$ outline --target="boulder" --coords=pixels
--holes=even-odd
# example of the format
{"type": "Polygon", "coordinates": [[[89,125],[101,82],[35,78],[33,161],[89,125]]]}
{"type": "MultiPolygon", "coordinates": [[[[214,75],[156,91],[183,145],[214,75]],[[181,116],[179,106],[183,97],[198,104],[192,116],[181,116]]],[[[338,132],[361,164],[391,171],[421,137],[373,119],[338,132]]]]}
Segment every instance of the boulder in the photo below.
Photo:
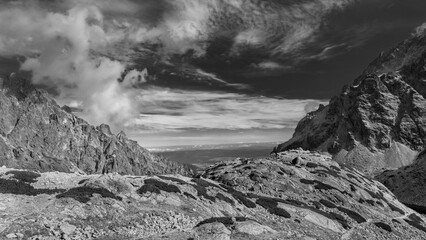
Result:
{"type": "Polygon", "coordinates": [[[228,240],[232,239],[230,237],[231,231],[228,229],[226,227],[223,223],[215,222],[214,223],[210,223],[204,224],[200,226],[195,229],[197,239],[202,240],[228,240]]]}

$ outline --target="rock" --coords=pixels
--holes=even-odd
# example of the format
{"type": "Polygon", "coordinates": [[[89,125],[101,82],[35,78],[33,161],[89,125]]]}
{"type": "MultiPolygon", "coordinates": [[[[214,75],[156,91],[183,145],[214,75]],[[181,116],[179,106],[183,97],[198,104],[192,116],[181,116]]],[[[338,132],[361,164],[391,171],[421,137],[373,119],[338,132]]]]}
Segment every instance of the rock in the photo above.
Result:
{"type": "Polygon", "coordinates": [[[171,173],[192,174],[188,168],[175,162],[168,161],[159,156],[153,154],[140,146],[136,142],[129,139],[122,133],[113,135],[109,126],[105,124],[95,127],[74,115],[66,108],[62,108],[43,90],[36,89],[27,81],[14,76],[14,79],[4,79],[4,88],[0,90],[0,147],[0,166],[4,165],[8,167],[29,169],[41,171],[51,171],[95,173],[105,173],[116,172],[122,174],[142,175],[171,173]]]}
{"type": "Polygon", "coordinates": [[[335,222],[331,220],[328,218],[316,213],[309,213],[309,214],[305,216],[305,219],[317,225],[335,232],[344,232],[344,229],[335,222]]]}
{"type": "Polygon", "coordinates": [[[303,240],[316,240],[316,238],[312,238],[312,237],[305,236],[304,238],[303,236],[303,240]]]}
{"type": "Polygon", "coordinates": [[[6,234],[6,238],[11,239],[19,237],[14,233],[11,233],[7,235],[6,234]]]}
{"type": "Polygon", "coordinates": [[[62,106],[61,109],[62,109],[66,112],[68,113],[72,113],[72,108],[66,105],[62,106]]]}
{"type": "Polygon", "coordinates": [[[259,235],[265,233],[265,232],[276,233],[276,231],[271,228],[267,226],[265,226],[253,221],[244,221],[246,222],[241,222],[236,224],[235,229],[235,231],[251,235],[259,235]]]}
{"type": "Polygon", "coordinates": [[[291,162],[292,164],[293,165],[299,165],[302,161],[303,160],[299,157],[294,158],[291,162]]]}
{"type": "Polygon", "coordinates": [[[202,226],[197,227],[195,231],[197,235],[197,239],[202,240],[231,240],[230,236],[231,232],[230,230],[226,228],[224,224],[216,222],[212,223],[211,223],[200,225],[202,226]]]}
{"type": "Polygon", "coordinates": [[[73,234],[76,229],[76,227],[75,226],[70,224],[66,222],[62,224],[61,224],[59,228],[60,228],[61,232],[67,235],[69,235],[73,234]]]}

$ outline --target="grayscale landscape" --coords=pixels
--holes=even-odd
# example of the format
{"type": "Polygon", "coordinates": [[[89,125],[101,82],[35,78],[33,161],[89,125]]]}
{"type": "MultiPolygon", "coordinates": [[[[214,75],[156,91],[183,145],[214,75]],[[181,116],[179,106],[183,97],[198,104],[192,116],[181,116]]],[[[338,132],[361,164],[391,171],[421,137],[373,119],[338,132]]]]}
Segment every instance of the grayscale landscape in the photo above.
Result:
{"type": "Polygon", "coordinates": [[[61,240],[119,240],[126,239],[227,240],[296,239],[300,240],[401,239],[426,239],[426,2],[419,0],[303,0],[0,0],[0,239],[61,240]]]}

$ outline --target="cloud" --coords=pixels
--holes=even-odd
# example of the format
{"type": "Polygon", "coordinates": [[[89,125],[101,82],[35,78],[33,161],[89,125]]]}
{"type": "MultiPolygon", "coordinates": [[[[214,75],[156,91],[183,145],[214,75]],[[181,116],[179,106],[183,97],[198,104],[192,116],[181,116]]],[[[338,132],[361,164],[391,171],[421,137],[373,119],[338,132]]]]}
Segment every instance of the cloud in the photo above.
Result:
{"type": "Polygon", "coordinates": [[[77,6],[64,13],[51,12],[35,7],[24,8],[13,5],[8,7],[3,7],[0,11],[0,54],[4,56],[17,55],[26,56],[25,60],[20,69],[32,72],[32,78],[33,82],[56,88],[61,93],[57,97],[60,101],[67,98],[77,99],[81,104],[87,117],[91,122],[96,124],[104,122],[112,124],[120,124],[131,117],[135,111],[131,101],[132,95],[131,91],[125,90],[118,80],[126,67],[122,63],[105,57],[92,55],[92,52],[102,48],[117,40],[114,32],[108,32],[104,27],[104,16],[96,6],[77,6]]]}
{"type": "Polygon", "coordinates": [[[184,0],[181,1],[159,1],[157,4],[164,7],[163,15],[155,17],[161,19],[153,26],[151,21],[145,22],[139,22],[130,28],[129,40],[130,39],[138,43],[159,43],[162,47],[162,51],[166,54],[182,54],[189,50],[194,50],[197,55],[203,55],[205,52],[205,43],[209,37],[209,20],[212,14],[211,10],[216,8],[216,2],[204,1],[194,0],[196,1],[184,0]]]}
{"type": "Polygon", "coordinates": [[[323,101],[309,101],[305,106],[304,108],[305,112],[305,113],[309,113],[317,110],[321,104],[326,105],[327,103],[323,101]]]}
{"type": "MultiPolygon", "coordinates": [[[[19,6],[35,20],[41,16],[34,16],[46,10],[53,13],[60,14],[76,7],[88,9],[97,9],[102,19],[101,28],[105,34],[101,37],[92,36],[91,41],[97,42],[99,38],[105,42],[115,41],[116,45],[96,49],[97,51],[113,53],[111,57],[116,58],[123,58],[118,50],[110,50],[119,45],[123,46],[126,42],[126,48],[131,49],[137,46],[149,47],[153,45],[156,52],[162,55],[167,59],[175,54],[184,54],[191,50],[194,57],[200,57],[205,55],[210,45],[217,37],[226,37],[233,41],[233,45],[227,54],[238,57],[240,51],[245,51],[247,47],[261,49],[266,58],[273,58],[274,62],[286,61],[299,62],[304,59],[325,58],[317,53],[311,53],[309,47],[315,46],[320,31],[326,24],[326,17],[334,11],[343,9],[356,0],[312,0],[296,2],[292,1],[228,0],[146,0],[142,1],[126,0],[122,1],[106,0],[100,0],[28,1],[16,0],[14,6],[19,6]]],[[[24,20],[19,27],[25,27],[24,20]]],[[[15,44],[15,49],[19,49],[19,45],[15,44]]],[[[0,48],[5,44],[0,41],[0,48]]],[[[324,54],[333,53],[325,50],[324,54]]]]}
{"type": "Polygon", "coordinates": [[[259,45],[263,43],[266,39],[265,38],[265,33],[262,31],[258,29],[247,29],[249,30],[242,31],[238,33],[234,40],[234,44],[239,45],[259,45]]]}
{"type": "MultiPolygon", "coordinates": [[[[263,127],[275,128],[283,124],[271,119],[285,120],[284,112],[295,121],[303,115],[304,101],[254,98],[248,96],[205,93],[206,100],[201,92],[151,91],[143,89],[138,102],[133,101],[138,92],[132,88],[146,82],[146,73],[138,71],[144,68],[138,58],[130,58],[129,52],[146,50],[163,57],[164,63],[175,56],[192,52],[195,58],[205,56],[213,42],[219,37],[229,38],[231,45],[225,55],[257,47],[265,56],[252,66],[263,70],[288,69],[281,61],[299,61],[313,56],[303,51],[310,45],[314,45],[319,31],[329,13],[346,7],[355,0],[264,1],[254,0],[147,0],[141,1],[127,0],[123,1],[103,0],[55,0],[49,1],[17,0],[0,3],[0,56],[25,56],[21,69],[32,72],[33,82],[56,88],[61,93],[57,98],[60,103],[72,103],[83,108],[85,117],[95,124],[103,122],[125,126],[128,120],[134,118],[139,109],[158,111],[151,106],[158,106],[161,114],[147,114],[137,120],[139,125],[149,125],[172,128],[189,127],[190,120],[198,127],[250,128],[263,127]],[[178,111],[173,111],[160,101],[169,97],[168,103],[175,101],[184,106],[180,117],[178,111]],[[290,107],[290,103],[298,106],[298,114],[292,115],[292,108],[281,110],[279,104],[290,107]],[[186,93],[191,102],[185,104],[186,93]],[[191,103],[200,100],[199,104],[191,103]],[[130,66],[135,69],[128,71],[130,66]]],[[[233,85],[213,73],[199,69],[196,73],[229,86],[233,85]]],[[[243,89],[249,86],[242,84],[234,84],[234,88],[243,89]]],[[[324,54],[332,51],[326,48],[324,54]]],[[[136,56],[143,58],[143,53],[136,56]]]]}
{"type": "MultiPolygon", "coordinates": [[[[229,54],[236,54],[240,49],[247,46],[264,48],[272,56],[285,58],[291,55],[303,57],[301,52],[305,46],[314,43],[321,27],[325,24],[325,18],[333,11],[343,9],[356,0],[311,0],[298,3],[289,2],[248,0],[244,1],[238,0],[227,1],[219,0],[183,0],[179,1],[165,0],[160,0],[157,4],[164,7],[158,22],[153,23],[152,21],[134,23],[129,32],[129,38],[138,43],[153,43],[160,44],[164,54],[182,54],[192,49],[197,57],[204,55],[211,41],[218,37],[226,36],[233,40],[233,46],[229,54]]],[[[141,15],[146,14],[142,8],[141,15]]]]}
{"type": "Polygon", "coordinates": [[[256,65],[255,66],[261,69],[270,70],[280,69],[284,69],[287,67],[285,67],[280,64],[276,62],[270,61],[264,61],[256,65]]]}
{"type": "Polygon", "coordinates": [[[424,23],[419,26],[415,28],[413,35],[416,36],[421,36],[425,34],[426,27],[426,23],[424,23]]]}
{"type": "Polygon", "coordinates": [[[150,88],[142,90],[137,100],[141,108],[140,116],[131,123],[129,127],[135,131],[176,131],[188,129],[202,129],[206,130],[223,129],[231,130],[258,129],[278,129],[295,127],[297,123],[306,113],[306,105],[312,106],[314,101],[318,107],[318,102],[326,104],[326,101],[298,100],[280,99],[231,93],[191,91],[162,88],[150,88]]]}
{"type": "Polygon", "coordinates": [[[150,44],[160,44],[163,55],[176,54],[182,54],[190,50],[194,51],[195,56],[201,56],[205,54],[210,42],[217,37],[225,35],[234,41],[234,50],[246,45],[256,46],[266,48],[270,55],[277,56],[300,55],[306,45],[313,44],[317,38],[320,28],[325,25],[325,19],[331,12],[342,9],[350,5],[354,0],[312,0],[296,2],[288,1],[230,0],[225,1],[221,0],[148,0],[142,1],[126,0],[122,1],[106,0],[91,0],[35,1],[13,1],[25,7],[38,5],[40,9],[48,9],[62,12],[78,6],[87,8],[96,7],[104,16],[104,26],[109,29],[113,29],[119,32],[119,36],[135,43],[150,44]]]}
{"type": "Polygon", "coordinates": [[[137,14],[141,9],[141,5],[136,2],[138,1],[124,0],[119,1],[115,0],[64,0],[57,3],[59,7],[66,9],[70,9],[76,6],[82,6],[87,7],[94,6],[101,10],[102,12],[107,14],[122,15],[137,14]]]}
{"type": "Polygon", "coordinates": [[[128,87],[137,87],[144,83],[146,83],[149,76],[148,74],[148,70],[146,68],[142,71],[139,71],[135,69],[133,69],[127,72],[123,79],[123,84],[127,86],[128,87]]]}

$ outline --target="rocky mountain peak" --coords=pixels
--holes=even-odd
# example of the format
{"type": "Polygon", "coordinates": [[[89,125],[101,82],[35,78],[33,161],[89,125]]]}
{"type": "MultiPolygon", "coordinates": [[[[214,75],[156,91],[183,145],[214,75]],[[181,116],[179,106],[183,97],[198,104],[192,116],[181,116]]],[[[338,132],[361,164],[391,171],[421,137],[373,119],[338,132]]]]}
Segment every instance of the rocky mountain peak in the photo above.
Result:
{"type": "Polygon", "coordinates": [[[123,140],[127,139],[127,137],[124,131],[120,131],[117,135],[117,138],[121,141],[125,141],[123,140]]]}
{"type": "Polygon", "coordinates": [[[399,167],[411,164],[419,152],[423,150],[426,140],[426,81],[422,79],[426,78],[426,41],[424,36],[413,36],[395,48],[383,53],[367,67],[363,74],[355,80],[353,84],[344,87],[340,95],[331,99],[329,105],[307,114],[299,123],[292,138],[278,147],[280,151],[297,148],[325,151],[332,153],[337,161],[370,173],[378,171],[383,168],[399,167]]]}
{"type": "Polygon", "coordinates": [[[95,128],[104,134],[109,136],[113,135],[109,125],[106,124],[102,124],[97,127],[95,128]]]}
{"type": "MultiPolygon", "coordinates": [[[[27,97],[31,92],[35,90],[35,88],[33,84],[31,84],[31,81],[26,78],[21,77],[17,74],[16,73],[12,73],[8,76],[0,76],[0,89],[2,89],[6,91],[10,96],[14,96],[19,99],[21,100],[27,97]]],[[[43,91],[39,90],[41,94],[41,92],[43,91]]]]}
{"type": "Polygon", "coordinates": [[[35,88],[29,81],[12,74],[10,77],[2,77],[0,93],[0,166],[28,169],[42,171],[54,171],[96,173],[103,173],[116,172],[122,174],[131,174],[138,175],[145,174],[180,173],[185,175],[191,173],[188,168],[177,163],[168,161],[151,153],[137,144],[137,142],[129,140],[124,134],[113,135],[109,126],[105,124],[95,127],[58,105],[45,90],[35,88]]]}

